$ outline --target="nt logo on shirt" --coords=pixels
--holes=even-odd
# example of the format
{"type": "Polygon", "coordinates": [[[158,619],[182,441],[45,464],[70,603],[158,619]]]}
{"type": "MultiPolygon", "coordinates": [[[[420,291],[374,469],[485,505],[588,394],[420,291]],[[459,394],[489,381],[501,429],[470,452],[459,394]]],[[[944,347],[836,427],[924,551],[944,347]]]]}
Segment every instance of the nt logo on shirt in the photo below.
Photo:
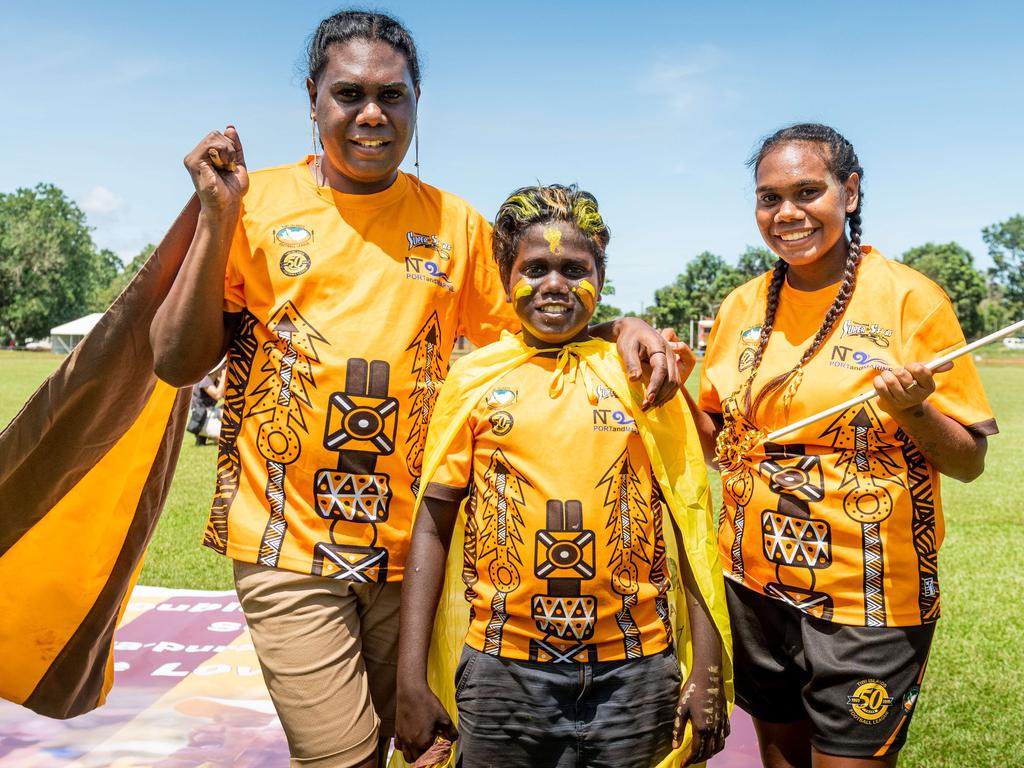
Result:
{"type": "Polygon", "coordinates": [[[406,279],[421,280],[453,292],[454,287],[449,278],[447,273],[443,271],[438,263],[421,257],[405,256],[406,279]]]}
{"type": "Polygon", "coordinates": [[[622,410],[599,408],[593,408],[593,431],[618,432],[637,432],[635,420],[622,410]]]}

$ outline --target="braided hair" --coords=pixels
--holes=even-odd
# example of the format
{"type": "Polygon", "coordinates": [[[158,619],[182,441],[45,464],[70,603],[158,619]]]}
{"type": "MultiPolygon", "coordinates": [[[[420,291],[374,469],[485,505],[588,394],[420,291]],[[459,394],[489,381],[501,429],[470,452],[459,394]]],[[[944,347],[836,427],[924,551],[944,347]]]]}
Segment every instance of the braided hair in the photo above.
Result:
{"type": "MultiPolygon", "coordinates": [[[[774,377],[765,384],[751,402],[751,388],[773,329],[781,291],[788,269],[788,264],[780,258],[774,265],[767,292],[766,309],[749,376],[745,384],[743,410],[750,420],[765,398],[802,369],[824,343],[845,311],[852,297],[856,282],[857,270],[862,257],[861,244],[861,214],[863,195],[861,190],[856,209],[846,217],[849,227],[849,246],[843,277],[835,299],[826,314],[818,331],[796,365],[789,370],[774,377]]],[[[834,177],[843,185],[855,172],[862,181],[864,172],[851,143],[831,127],[814,123],[803,123],[781,129],[764,140],[759,150],[747,163],[756,174],[758,166],[767,154],[777,147],[790,142],[806,142],[821,145],[826,165],[834,177]]]]}

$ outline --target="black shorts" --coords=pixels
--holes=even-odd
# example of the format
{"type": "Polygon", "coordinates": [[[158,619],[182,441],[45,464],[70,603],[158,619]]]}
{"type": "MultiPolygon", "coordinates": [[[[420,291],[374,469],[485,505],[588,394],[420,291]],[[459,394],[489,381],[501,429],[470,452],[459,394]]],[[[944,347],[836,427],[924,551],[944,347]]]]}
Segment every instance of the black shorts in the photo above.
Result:
{"type": "Polygon", "coordinates": [[[726,579],[728,605],[732,626],[737,704],[757,720],[776,723],[810,720],[812,745],[821,753],[854,757],[882,756],[896,752],[904,745],[926,666],[935,624],[907,627],[867,627],[842,625],[812,617],[784,602],[760,594],[726,579]]]}

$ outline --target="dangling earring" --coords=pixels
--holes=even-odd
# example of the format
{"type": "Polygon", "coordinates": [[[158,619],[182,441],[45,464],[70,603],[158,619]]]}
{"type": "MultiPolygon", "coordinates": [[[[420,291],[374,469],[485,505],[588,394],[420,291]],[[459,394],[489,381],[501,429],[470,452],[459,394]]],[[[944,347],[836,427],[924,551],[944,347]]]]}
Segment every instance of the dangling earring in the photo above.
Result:
{"type": "Polygon", "coordinates": [[[322,164],[317,151],[317,126],[315,112],[311,112],[310,116],[311,122],[311,151],[313,159],[313,166],[314,178],[318,186],[324,185],[321,179],[322,173],[322,164]]]}
{"type": "Polygon", "coordinates": [[[421,188],[419,154],[418,131],[418,118],[414,127],[414,166],[416,170],[417,182],[417,188],[421,188]]]}

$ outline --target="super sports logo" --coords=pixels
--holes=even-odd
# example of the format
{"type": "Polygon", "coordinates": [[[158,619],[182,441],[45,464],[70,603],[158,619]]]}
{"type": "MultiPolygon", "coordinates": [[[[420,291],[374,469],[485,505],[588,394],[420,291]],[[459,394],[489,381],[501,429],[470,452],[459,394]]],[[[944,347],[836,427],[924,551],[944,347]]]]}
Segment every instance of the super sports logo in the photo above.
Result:
{"type": "Polygon", "coordinates": [[[885,348],[890,347],[890,339],[893,334],[892,329],[886,328],[874,323],[861,323],[851,320],[844,320],[843,325],[841,339],[849,336],[866,338],[877,346],[885,348]]]}
{"type": "MultiPolygon", "coordinates": [[[[447,273],[438,262],[424,257],[410,255],[405,257],[406,278],[428,282],[449,291],[454,291],[454,286],[451,282],[447,273]]],[[[451,243],[441,242],[436,234],[429,235],[408,231],[406,235],[408,246],[407,250],[420,249],[432,250],[440,261],[449,261],[451,257],[452,247],[451,243]]]]}

